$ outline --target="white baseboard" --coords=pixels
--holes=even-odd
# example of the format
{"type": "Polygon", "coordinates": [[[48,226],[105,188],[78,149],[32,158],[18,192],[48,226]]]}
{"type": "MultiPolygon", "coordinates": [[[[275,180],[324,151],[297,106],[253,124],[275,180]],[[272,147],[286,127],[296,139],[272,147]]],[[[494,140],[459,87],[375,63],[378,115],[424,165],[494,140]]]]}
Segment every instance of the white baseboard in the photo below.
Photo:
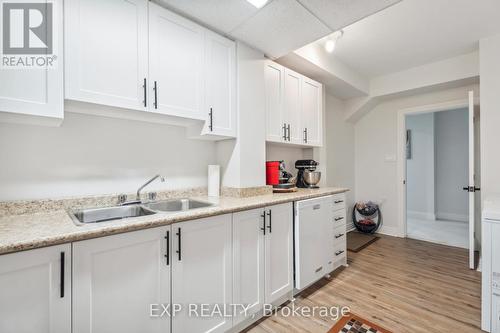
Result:
{"type": "Polygon", "coordinates": [[[382,225],[380,229],[375,233],[391,236],[402,238],[406,237],[405,236],[403,232],[402,232],[400,227],[394,227],[382,225]]]}
{"type": "Polygon", "coordinates": [[[407,213],[407,218],[421,219],[428,220],[434,220],[436,219],[436,215],[434,213],[426,212],[414,211],[408,210],[407,213]]]}
{"type": "Polygon", "coordinates": [[[463,222],[467,223],[469,219],[467,215],[456,214],[452,213],[438,212],[436,214],[436,218],[439,220],[445,220],[454,221],[463,222]]]}

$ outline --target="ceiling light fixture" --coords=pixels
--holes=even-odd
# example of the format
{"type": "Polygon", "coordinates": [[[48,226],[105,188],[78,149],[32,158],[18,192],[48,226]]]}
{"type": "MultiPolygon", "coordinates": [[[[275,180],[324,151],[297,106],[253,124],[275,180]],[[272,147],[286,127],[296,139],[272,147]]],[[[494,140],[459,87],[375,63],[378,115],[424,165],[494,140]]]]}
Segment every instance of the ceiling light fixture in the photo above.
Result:
{"type": "Polygon", "coordinates": [[[335,49],[339,39],[343,36],[344,32],[343,30],[339,30],[339,31],[334,32],[331,36],[330,35],[325,43],[325,50],[329,53],[333,53],[333,52],[335,49]]]}
{"type": "Polygon", "coordinates": [[[260,8],[264,6],[268,1],[269,0],[247,0],[247,2],[248,2],[257,8],[260,8]]]}

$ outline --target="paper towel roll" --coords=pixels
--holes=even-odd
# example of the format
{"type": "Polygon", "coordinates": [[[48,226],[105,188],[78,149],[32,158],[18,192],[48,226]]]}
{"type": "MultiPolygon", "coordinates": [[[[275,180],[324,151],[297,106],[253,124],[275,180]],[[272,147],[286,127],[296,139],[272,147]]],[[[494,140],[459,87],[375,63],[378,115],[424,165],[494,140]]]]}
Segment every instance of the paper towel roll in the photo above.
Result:
{"type": "Polygon", "coordinates": [[[213,197],[219,197],[220,195],[220,166],[218,165],[208,165],[208,196],[213,197]]]}

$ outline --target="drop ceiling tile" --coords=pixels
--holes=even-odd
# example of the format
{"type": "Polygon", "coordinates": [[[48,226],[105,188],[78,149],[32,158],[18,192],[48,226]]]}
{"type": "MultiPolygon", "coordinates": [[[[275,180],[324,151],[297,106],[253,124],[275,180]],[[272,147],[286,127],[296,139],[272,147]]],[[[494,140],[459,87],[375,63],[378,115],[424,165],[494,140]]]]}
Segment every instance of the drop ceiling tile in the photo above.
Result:
{"type": "Polygon", "coordinates": [[[222,32],[227,33],[255,14],[259,10],[245,0],[156,0],[160,5],[178,12],[186,16],[194,19],[222,32]]]}
{"type": "Polygon", "coordinates": [[[298,0],[301,4],[309,10],[331,29],[335,31],[345,27],[366,17],[401,1],[402,0],[298,0]]]}
{"type": "Polygon", "coordinates": [[[331,30],[295,0],[274,0],[258,11],[257,13],[235,29],[229,33],[236,38],[241,40],[261,50],[271,57],[276,58],[288,53],[311,42],[327,35],[332,32],[331,30]]]}

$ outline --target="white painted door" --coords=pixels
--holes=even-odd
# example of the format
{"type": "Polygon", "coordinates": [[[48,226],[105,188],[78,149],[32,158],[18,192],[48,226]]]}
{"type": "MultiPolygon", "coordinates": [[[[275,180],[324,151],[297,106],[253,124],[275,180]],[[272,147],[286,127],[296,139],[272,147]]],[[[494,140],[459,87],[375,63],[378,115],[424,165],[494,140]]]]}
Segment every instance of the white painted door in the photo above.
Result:
{"type": "Polygon", "coordinates": [[[155,4],[150,1],[149,6],[149,55],[150,99],[151,103],[150,110],[164,114],[194,119],[205,120],[208,111],[204,110],[204,37],[205,29],[198,25],[155,4]]]}
{"type": "Polygon", "coordinates": [[[302,104],[301,119],[303,135],[303,143],[312,146],[322,146],[322,85],[315,81],[305,77],[303,77],[302,84],[302,104]]]}
{"type": "Polygon", "coordinates": [[[123,333],[154,332],[161,333],[170,332],[170,320],[169,316],[159,317],[150,317],[151,304],[163,304],[167,306],[170,302],[170,264],[165,257],[168,253],[167,243],[171,238],[170,226],[127,233],[73,243],[73,333],[98,333],[119,332],[123,333]]]}
{"type": "Polygon", "coordinates": [[[283,108],[284,76],[284,67],[271,61],[268,61],[265,66],[265,93],[266,125],[266,140],[272,142],[285,142],[285,125],[283,117],[283,108]]]}
{"type": "Polygon", "coordinates": [[[477,188],[475,170],[475,144],[476,146],[475,137],[474,108],[474,91],[469,91],[469,115],[468,119],[469,123],[469,167],[468,165],[469,172],[468,183],[469,201],[469,269],[475,269],[476,265],[475,260],[475,246],[476,242],[475,237],[475,217],[476,213],[475,209],[476,193],[477,188]]]}
{"type": "Polygon", "coordinates": [[[205,66],[206,74],[205,97],[206,105],[204,111],[207,119],[204,129],[204,133],[232,137],[236,136],[236,79],[235,66],[236,48],[234,42],[219,35],[207,30],[205,33],[205,66]]]}
{"type": "Polygon", "coordinates": [[[272,303],[283,297],[293,290],[293,206],[291,202],[283,204],[267,207],[267,211],[272,214],[266,216],[265,260],[265,303],[272,303]]]}
{"type": "Polygon", "coordinates": [[[172,332],[224,332],[232,327],[232,321],[230,317],[225,317],[218,314],[210,315],[213,311],[217,310],[216,306],[223,307],[232,303],[232,267],[231,226],[231,214],[212,217],[179,223],[172,226],[173,235],[172,270],[172,303],[182,305],[184,310],[176,314],[172,321],[172,332]],[[199,307],[203,304],[208,304],[208,317],[199,307]],[[195,308],[189,313],[189,304],[194,304],[195,308]]]}
{"type": "Polygon", "coordinates": [[[284,110],[283,108],[284,121],[286,125],[286,138],[287,136],[286,142],[297,144],[303,144],[303,131],[301,123],[301,111],[302,107],[301,103],[302,99],[302,75],[288,69],[285,69],[284,96],[284,110]]]}
{"type": "Polygon", "coordinates": [[[147,110],[147,89],[148,65],[148,0],[65,0],[65,98],[67,99],[137,110],[147,110]]]}
{"type": "Polygon", "coordinates": [[[254,210],[239,212],[233,214],[233,290],[233,304],[244,304],[249,307],[245,313],[240,307],[234,318],[234,325],[263,309],[264,300],[264,281],[265,277],[264,272],[264,240],[266,232],[265,219],[264,215],[268,212],[263,209],[254,209],[254,210]]]}
{"type": "Polygon", "coordinates": [[[47,333],[64,333],[71,332],[71,244],[55,246],[0,256],[0,332],[47,333]]]}
{"type": "Polygon", "coordinates": [[[53,54],[58,57],[53,67],[19,69],[21,68],[0,68],[0,121],[54,125],[59,125],[64,117],[63,106],[64,97],[63,88],[63,5],[62,0],[52,1],[53,5],[53,54]]]}

